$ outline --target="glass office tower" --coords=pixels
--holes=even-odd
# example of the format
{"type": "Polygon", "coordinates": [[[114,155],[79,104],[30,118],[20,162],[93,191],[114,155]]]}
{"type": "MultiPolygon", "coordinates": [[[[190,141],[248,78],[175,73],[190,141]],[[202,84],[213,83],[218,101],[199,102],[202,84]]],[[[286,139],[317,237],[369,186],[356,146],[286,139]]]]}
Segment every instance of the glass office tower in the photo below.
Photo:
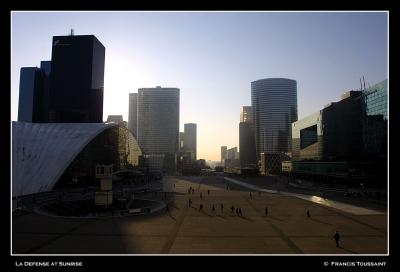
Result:
{"type": "Polygon", "coordinates": [[[192,161],[198,160],[197,159],[197,125],[193,123],[186,123],[188,124],[184,124],[184,135],[183,148],[185,152],[190,153],[190,157],[192,161]]]}
{"type": "Polygon", "coordinates": [[[387,160],[387,131],[388,127],[387,94],[388,82],[385,80],[366,89],[364,93],[365,116],[364,123],[364,154],[372,159],[387,160]]]}
{"type": "Polygon", "coordinates": [[[256,149],[258,158],[260,158],[260,153],[285,153],[291,151],[291,124],[296,121],[298,117],[297,112],[297,84],[296,80],[281,78],[268,78],[251,82],[251,99],[253,111],[253,117],[255,128],[256,149]]]}
{"type": "Polygon", "coordinates": [[[138,142],[144,154],[148,155],[149,158],[157,158],[161,155],[164,155],[163,169],[159,169],[168,174],[176,174],[177,158],[179,150],[179,94],[180,90],[177,88],[162,88],[158,86],[155,88],[142,88],[138,90],[138,142]]]}

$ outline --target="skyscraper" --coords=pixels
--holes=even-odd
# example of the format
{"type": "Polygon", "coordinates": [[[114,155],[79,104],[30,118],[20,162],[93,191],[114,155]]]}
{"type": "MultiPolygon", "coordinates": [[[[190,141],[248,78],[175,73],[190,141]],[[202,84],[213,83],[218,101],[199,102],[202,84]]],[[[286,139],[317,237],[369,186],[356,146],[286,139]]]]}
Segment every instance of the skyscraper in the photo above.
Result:
{"type": "Polygon", "coordinates": [[[18,116],[18,122],[27,122],[38,123],[43,122],[43,118],[44,110],[43,112],[44,102],[45,74],[43,70],[39,68],[35,67],[23,67],[20,71],[19,99],[18,116]]]}
{"type": "Polygon", "coordinates": [[[240,122],[249,122],[253,123],[253,116],[252,107],[250,106],[243,106],[241,109],[240,118],[240,122]]]}
{"type": "Polygon", "coordinates": [[[248,168],[257,169],[257,157],[255,145],[255,139],[253,118],[252,107],[250,106],[242,106],[240,115],[239,132],[239,140],[240,160],[240,164],[241,168],[248,168]]]}
{"type": "Polygon", "coordinates": [[[227,147],[228,146],[221,146],[221,163],[224,164],[224,160],[226,159],[227,147]]]}
{"type": "Polygon", "coordinates": [[[136,93],[130,93],[129,96],[129,108],[128,125],[128,129],[132,132],[135,137],[138,135],[137,126],[137,114],[138,106],[137,108],[138,100],[138,94],[136,93]]]}
{"type": "Polygon", "coordinates": [[[295,80],[282,78],[268,78],[251,82],[251,99],[253,110],[255,126],[255,136],[257,157],[260,158],[260,153],[283,153],[290,152],[291,148],[291,123],[297,121],[297,83],[295,80]]]}
{"type": "Polygon", "coordinates": [[[179,149],[179,94],[180,90],[177,88],[162,88],[158,86],[155,88],[142,88],[138,90],[138,142],[144,154],[149,155],[164,155],[163,171],[169,174],[175,174],[179,149]]]}
{"type": "Polygon", "coordinates": [[[179,150],[180,152],[184,152],[184,132],[179,132],[179,150]]]}
{"type": "Polygon", "coordinates": [[[193,161],[197,160],[197,125],[193,123],[186,123],[188,124],[184,124],[184,141],[183,143],[185,152],[186,152],[190,153],[190,157],[193,161]]]}
{"type": "Polygon", "coordinates": [[[49,119],[49,105],[50,87],[50,83],[51,65],[51,61],[41,61],[41,65],[40,66],[41,70],[43,70],[44,74],[43,92],[42,111],[42,118],[41,122],[45,122],[45,123],[49,122],[48,117],[49,119]]]}
{"type": "Polygon", "coordinates": [[[95,36],[91,35],[81,35],[75,36],[72,35],[68,36],[53,36],[50,82],[49,109],[49,121],[57,123],[98,123],[103,121],[103,101],[104,79],[105,48],[95,36]]]}
{"type": "Polygon", "coordinates": [[[239,140],[240,160],[240,164],[241,168],[248,168],[257,169],[257,158],[255,142],[254,124],[250,122],[239,122],[239,140]]]}
{"type": "Polygon", "coordinates": [[[239,160],[240,156],[238,150],[237,152],[238,148],[236,147],[235,147],[228,149],[226,152],[226,154],[224,162],[224,166],[227,167],[231,168],[235,168],[240,166],[240,162],[239,160]]]}

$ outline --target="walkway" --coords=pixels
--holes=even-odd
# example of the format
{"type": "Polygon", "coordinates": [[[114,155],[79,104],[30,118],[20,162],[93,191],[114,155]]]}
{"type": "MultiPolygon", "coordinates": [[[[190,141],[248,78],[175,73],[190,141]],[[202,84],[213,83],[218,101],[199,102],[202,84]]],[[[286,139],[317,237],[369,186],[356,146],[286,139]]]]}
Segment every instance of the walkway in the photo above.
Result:
{"type": "Polygon", "coordinates": [[[228,181],[247,188],[252,190],[276,194],[280,194],[286,196],[291,196],[316,203],[322,205],[323,205],[344,211],[352,214],[359,215],[382,215],[386,213],[378,211],[348,204],[335,201],[322,198],[317,196],[313,196],[301,194],[286,192],[264,189],[257,186],[245,183],[228,177],[223,178],[228,181]]]}

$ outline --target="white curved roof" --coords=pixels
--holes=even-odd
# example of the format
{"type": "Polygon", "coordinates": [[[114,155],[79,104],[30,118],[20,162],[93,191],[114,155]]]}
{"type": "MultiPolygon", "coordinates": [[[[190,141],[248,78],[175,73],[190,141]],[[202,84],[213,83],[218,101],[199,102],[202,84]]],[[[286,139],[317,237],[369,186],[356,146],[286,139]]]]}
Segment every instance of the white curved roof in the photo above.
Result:
{"type": "Polygon", "coordinates": [[[86,145],[100,133],[104,130],[119,125],[112,123],[36,123],[12,122],[12,196],[18,196],[51,190],[60,177],[72,161],[86,145]]]}

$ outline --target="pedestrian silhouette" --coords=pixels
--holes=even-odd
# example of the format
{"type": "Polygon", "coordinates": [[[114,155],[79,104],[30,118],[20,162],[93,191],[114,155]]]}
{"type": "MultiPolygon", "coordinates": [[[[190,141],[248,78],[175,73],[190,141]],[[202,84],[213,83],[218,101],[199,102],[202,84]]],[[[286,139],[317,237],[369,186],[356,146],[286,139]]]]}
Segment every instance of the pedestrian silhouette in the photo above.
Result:
{"type": "Polygon", "coordinates": [[[199,211],[201,211],[203,209],[203,205],[201,204],[200,203],[199,211]]]}
{"type": "Polygon", "coordinates": [[[242,211],[240,207],[239,210],[239,216],[242,216],[242,211]]]}
{"type": "Polygon", "coordinates": [[[250,199],[252,199],[252,195],[250,191],[250,199]]]}
{"type": "Polygon", "coordinates": [[[169,208],[167,204],[166,207],[166,212],[169,212],[169,208]]]}
{"type": "Polygon", "coordinates": [[[334,238],[336,243],[336,247],[340,247],[339,243],[340,237],[339,233],[337,232],[339,231],[336,231],[333,237],[334,238]]]}
{"type": "Polygon", "coordinates": [[[215,207],[213,203],[212,207],[212,211],[215,212],[215,207]]]}
{"type": "Polygon", "coordinates": [[[223,204],[221,204],[221,212],[223,212],[223,204]]]}
{"type": "Polygon", "coordinates": [[[307,210],[307,217],[310,218],[310,212],[311,211],[307,210]]]}
{"type": "Polygon", "coordinates": [[[232,214],[234,211],[234,206],[232,204],[231,208],[232,214]]]}
{"type": "Polygon", "coordinates": [[[191,207],[192,202],[190,198],[188,202],[189,203],[189,207],[191,207]]]}
{"type": "Polygon", "coordinates": [[[265,210],[265,216],[268,216],[268,207],[266,207],[265,210]]]}
{"type": "Polygon", "coordinates": [[[210,195],[210,190],[208,188],[208,195],[210,195]]]}

